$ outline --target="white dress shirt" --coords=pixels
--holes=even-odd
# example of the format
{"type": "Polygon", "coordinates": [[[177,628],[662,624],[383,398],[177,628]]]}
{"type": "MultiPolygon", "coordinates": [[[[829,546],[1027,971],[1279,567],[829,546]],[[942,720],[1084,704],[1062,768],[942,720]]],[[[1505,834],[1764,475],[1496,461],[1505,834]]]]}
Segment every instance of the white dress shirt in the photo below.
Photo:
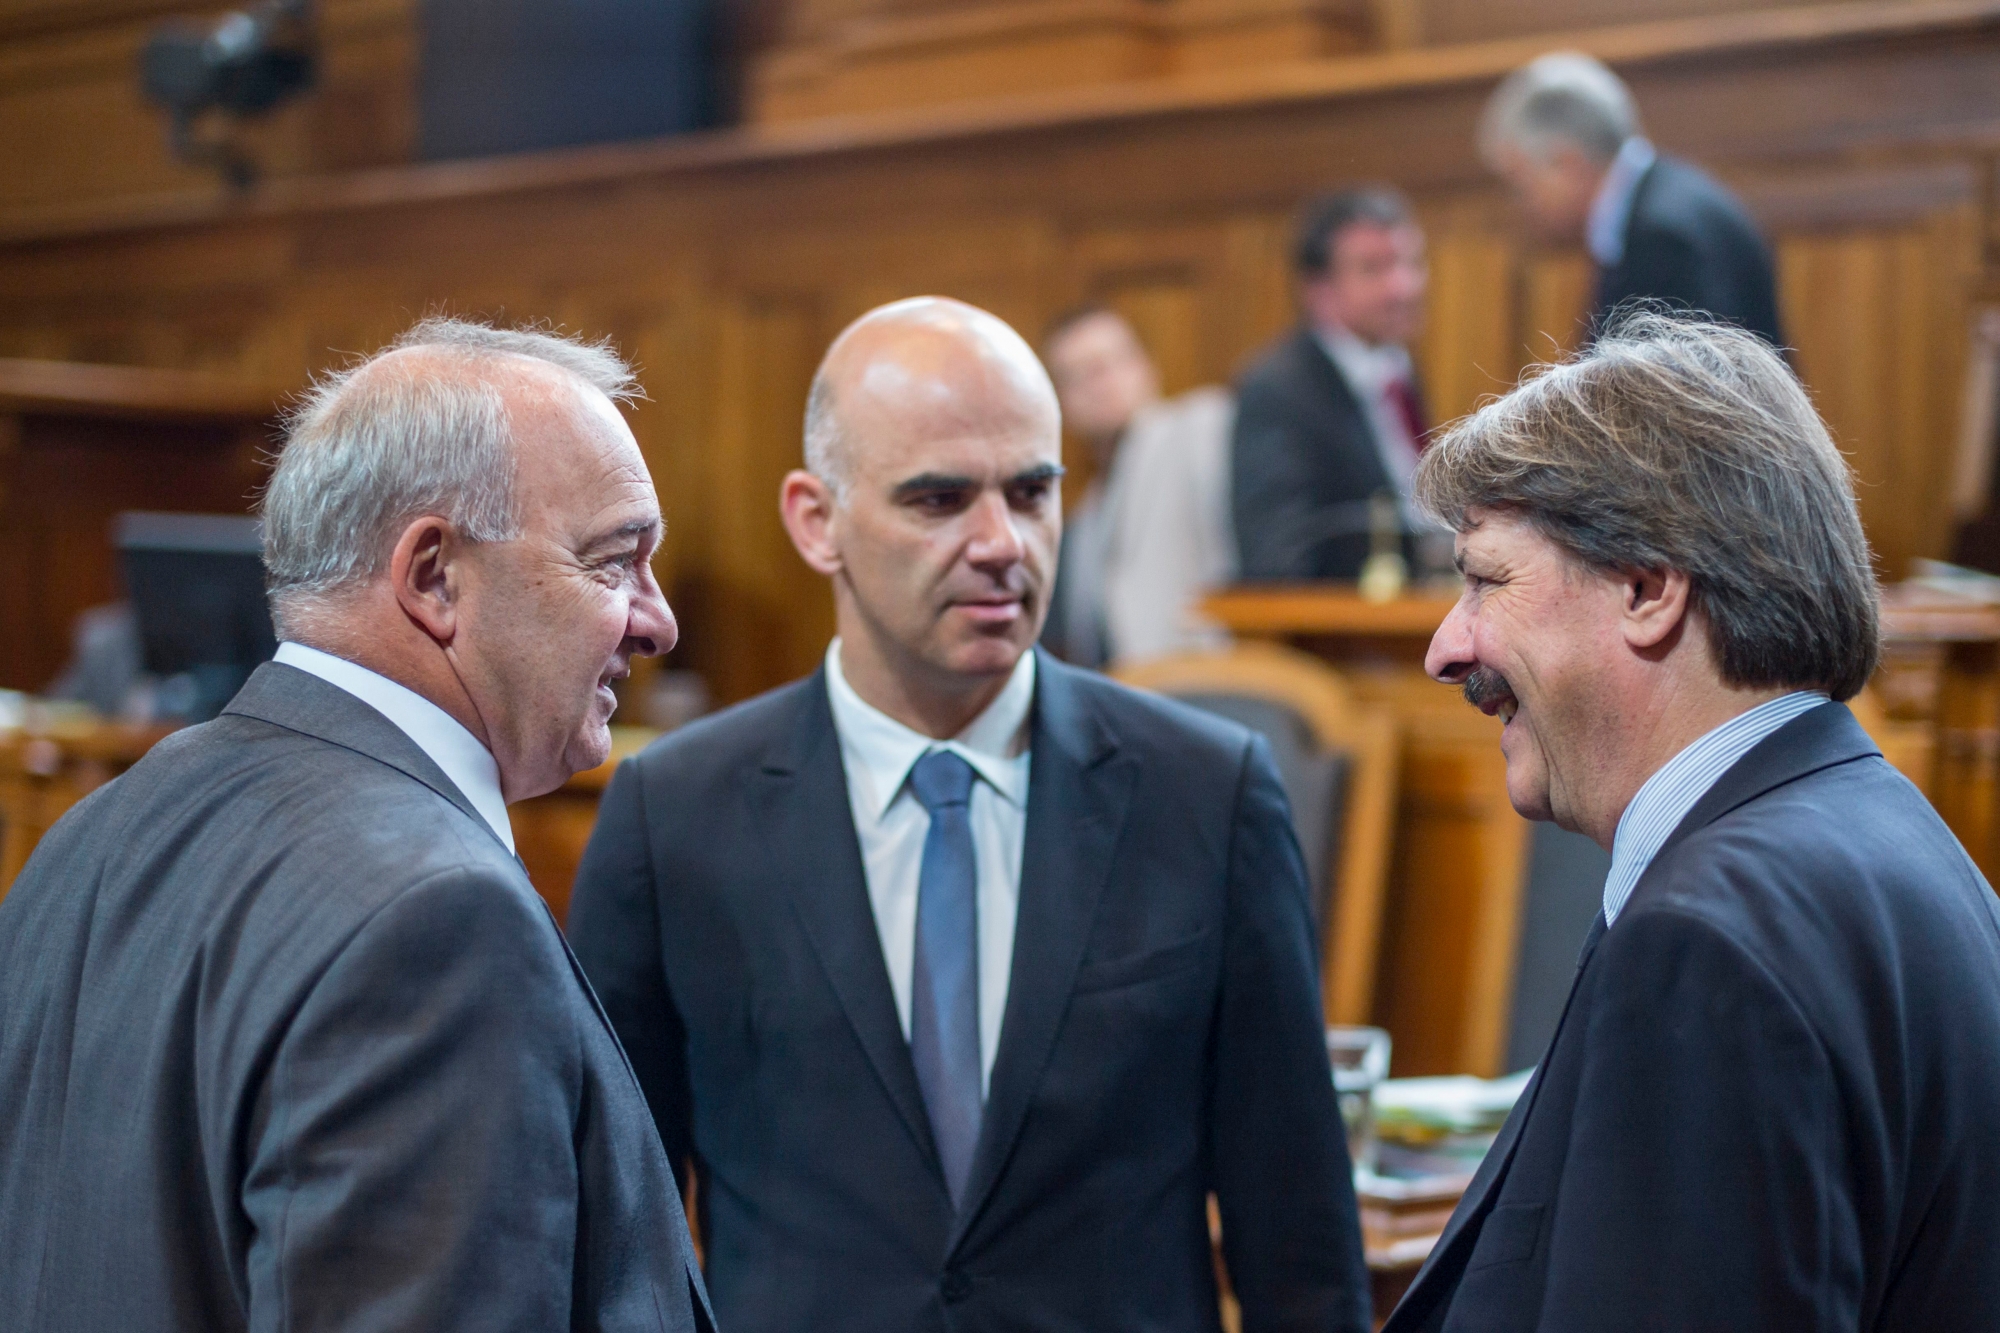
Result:
{"type": "Polygon", "coordinates": [[[1594,260],[1602,267],[1613,268],[1622,261],[1629,222],[1638,184],[1657,156],[1654,146],[1642,136],[1634,135],[1625,140],[1609,167],[1589,210],[1586,225],[1586,245],[1594,260]]]}
{"type": "Polygon", "coordinates": [[[515,845],[495,759],[465,727],[431,701],[370,669],[293,641],[279,645],[274,661],[309,673],[341,689],[374,708],[407,735],[427,755],[470,802],[511,854],[515,845]]]}
{"type": "Polygon", "coordinates": [[[1389,396],[1389,386],[1399,380],[1414,387],[1412,361],[1406,348],[1395,344],[1370,345],[1342,328],[1317,328],[1314,334],[1365,410],[1376,450],[1402,506],[1406,522],[1411,518],[1410,502],[1414,474],[1418,465],[1419,447],[1395,401],[1389,396]]]}
{"type": "Polygon", "coordinates": [[[975,843],[982,1096],[989,1083],[1008,995],[1025,836],[1029,772],[1029,719],[1035,688],[1034,653],[1025,653],[1001,693],[957,737],[941,742],[910,729],[863,701],[844,677],[837,638],[825,658],[828,691],[873,913],[903,1034],[909,1038],[916,923],[922,854],[931,819],[908,786],[907,778],[916,761],[934,749],[950,750],[969,762],[976,774],[968,813],[975,843]]]}
{"type": "Polygon", "coordinates": [[[1614,924],[1640,879],[1669,836],[1698,801],[1739,760],[1764,739],[1800,715],[1827,702],[1826,693],[1799,690],[1750,709],[1698,738],[1653,774],[1640,789],[1622,815],[1614,835],[1613,857],[1603,893],[1603,913],[1607,928],[1614,924]]]}

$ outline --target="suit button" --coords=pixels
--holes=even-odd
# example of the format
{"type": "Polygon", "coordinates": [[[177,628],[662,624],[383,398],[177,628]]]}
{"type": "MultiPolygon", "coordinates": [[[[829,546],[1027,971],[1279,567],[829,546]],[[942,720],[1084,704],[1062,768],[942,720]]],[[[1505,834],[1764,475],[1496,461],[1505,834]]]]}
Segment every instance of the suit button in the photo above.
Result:
{"type": "Polygon", "coordinates": [[[945,1274],[941,1287],[943,1299],[949,1303],[958,1303],[970,1296],[974,1285],[970,1276],[962,1270],[952,1269],[945,1274]]]}

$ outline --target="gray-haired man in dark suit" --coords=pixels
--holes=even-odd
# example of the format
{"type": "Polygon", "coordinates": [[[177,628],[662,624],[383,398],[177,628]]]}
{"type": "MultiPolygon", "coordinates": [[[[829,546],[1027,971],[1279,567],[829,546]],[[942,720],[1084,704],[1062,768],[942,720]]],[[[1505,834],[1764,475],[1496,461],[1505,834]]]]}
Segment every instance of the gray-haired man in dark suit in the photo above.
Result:
{"type": "Polygon", "coordinates": [[[609,753],[610,680],[675,640],[675,622],[647,567],[661,524],[646,467],[612,400],[631,390],[630,370],[609,351],[541,334],[431,319],[379,356],[320,384],[296,418],[265,502],[266,559],[282,646],[216,721],[172,737],[61,821],[0,907],[0,1327],[11,1330],[270,1329],[703,1329],[712,1325],[670,1168],[618,1043],[513,852],[506,803],[548,791],[609,753]]]}

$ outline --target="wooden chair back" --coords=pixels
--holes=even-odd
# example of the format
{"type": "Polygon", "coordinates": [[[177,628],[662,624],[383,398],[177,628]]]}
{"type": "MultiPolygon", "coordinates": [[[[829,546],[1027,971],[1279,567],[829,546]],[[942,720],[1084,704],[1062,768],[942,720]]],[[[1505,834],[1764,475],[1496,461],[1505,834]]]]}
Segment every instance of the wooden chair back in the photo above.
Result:
{"type": "Polygon", "coordinates": [[[1124,683],[1173,697],[1227,696],[1274,704],[1299,718],[1321,749],[1346,756],[1347,774],[1341,790],[1340,839],[1324,884],[1315,887],[1322,894],[1322,996],[1325,1021],[1330,1024],[1365,1024],[1370,1020],[1395,817],[1398,752],[1396,725],[1390,711],[1358,702],[1337,670],[1302,652],[1270,644],[1244,643],[1221,652],[1183,654],[1122,667],[1112,673],[1124,683]]]}

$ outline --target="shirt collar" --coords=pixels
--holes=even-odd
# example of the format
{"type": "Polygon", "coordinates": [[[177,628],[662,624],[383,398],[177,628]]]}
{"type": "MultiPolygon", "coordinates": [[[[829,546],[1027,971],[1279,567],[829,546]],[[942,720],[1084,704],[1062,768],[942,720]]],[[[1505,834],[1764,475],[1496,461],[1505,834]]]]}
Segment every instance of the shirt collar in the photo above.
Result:
{"type": "Polygon", "coordinates": [[[404,686],[363,666],[296,642],[281,643],[273,660],[316,676],[373,707],[408,736],[428,756],[468,800],[511,853],[515,847],[497,765],[491,753],[464,726],[431,701],[404,686]]]}
{"type": "Polygon", "coordinates": [[[1312,329],[1316,340],[1357,393],[1371,399],[1379,397],[1388,384],[1398,379],[1408,380],[1412,372],[1412,361],[1406,348],[1396,344],[1369,344],[1342,326],[1328,325],[1312,329]]]}
{"type": "Polygon", "coordinates": [[[1828,702],[1826,693],[1800,690],[1766,702],[1718,726],[1686,747],[1648,778],[1622,814],[1614,836],[1612,863],[1604,888],[1604,915],[1607,927],[1614,924],[1641,877],[1666,841],[1692,808],[1736,762],[1767,737],[1803,713],[1828,702]]]}
{"type": "Polygon", "coordinates": [[[881,819],[900,792],[914,763],[932,750],[947,749],[962,756],[1005,800],[1025,807],[1028,774],[1024,759],[1035,684],[1035,652],[1024,652],[1005,686],[989,705],[955,737],[941,742],[911,729],[864,701],[845,678],[840,657],[841,639],[835,638],[829,647],[825,663],[829,700],[844,754],[859,763],[869,778],[868,800],[874,817],[881,819]]]}
{"type": "Polygon", "coordinates": [[[1641,179],[1657,158],[1656,150],[1644,136],[1634,135],[1626,139],[1613,159],[1591,205],[1586,224],[1586,245],[1592,257],[1601,267],[1614,267],[1623,260],[1626,234],[1638,186],[1641,179]]]}

